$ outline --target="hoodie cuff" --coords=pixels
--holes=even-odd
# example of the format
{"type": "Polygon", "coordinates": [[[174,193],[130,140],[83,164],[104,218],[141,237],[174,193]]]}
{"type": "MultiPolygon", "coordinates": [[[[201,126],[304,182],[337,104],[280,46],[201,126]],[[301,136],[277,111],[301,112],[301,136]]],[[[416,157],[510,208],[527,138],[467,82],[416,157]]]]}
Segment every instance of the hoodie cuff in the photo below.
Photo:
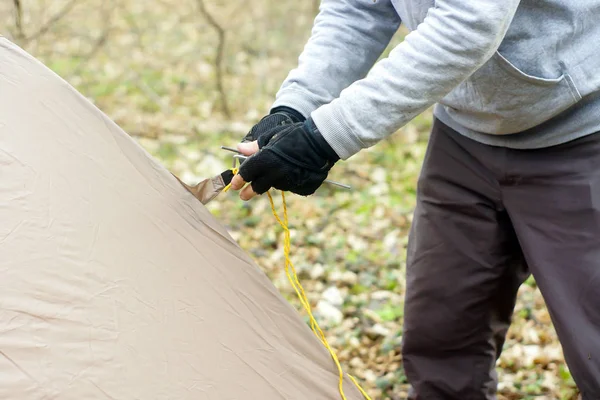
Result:
{"type": "Polygon", "coordinates": [[[346,160],[366,147],[362,142],[352,131],[339,116],[331,105],[325,105],[312,112],[311,118],[322,136],[329,144],[342,160],[346,160]]]}
{"type": "Polygon", "coordinates": [[[293,109],[300,113],[305,119],[309,117],[311,113],[318,108],[321,104],[311,99],[311,95],[298,90],[288,89],[279,93],[271,107],[271,111],[279,107],[285,107],[293,109]]]}

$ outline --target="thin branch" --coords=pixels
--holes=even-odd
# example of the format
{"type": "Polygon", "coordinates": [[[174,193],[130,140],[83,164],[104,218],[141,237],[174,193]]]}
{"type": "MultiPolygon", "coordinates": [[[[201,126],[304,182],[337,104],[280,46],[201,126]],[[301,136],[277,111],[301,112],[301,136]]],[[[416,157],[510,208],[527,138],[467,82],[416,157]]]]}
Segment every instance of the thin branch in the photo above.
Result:
{"type": "MultiPolygon", "coordinates": [[[[36,32],[28,37],[24,38],[24,42],[28,43],[40,37],[46,33],[57,23],[69,13],[76,4],[76,0],[72,0],[68,3],[48,21],[36,32]]],[[[16,0],[14,1],[20,1],[16,0]]]]}
{"type": "Polygon", "coordinates": [[[150,101],[157,105],[163,114],[169,114],[169,105],[164,102],[160,95],[141,78],[135,73],[136,77],[135,82],[136,87],[142,91],[150,101]]]}
{"type": "Polygon", "coordinates": [[[106,29],[101,35],[101,36],[96,39],[90,51],[86,54],[82,55],[80,60],[74,69],[71,73],[72,75],[76,75],[80,74],[82,70],[86,63],[102,49],[106,43],[110,33],[110,29],[106,29]]]}
{"type": "Polygon", "coordinates": [[[23,12],[21,0],[13,0],[13,2],[15,10],[15,26],[17,30],[16,37],[18,41],[20,41],[24,40],[25,36],[23,29],[23,12]]]}
{"type": "Polygon", "coordinates": [[[232,118],[228,104],[227,96],[224,88],[223,65],[223,59],[225,47],[226,35],[225,30],[208,11],[205,6],[204,0],[197,0],[198,6],[201,12],[208,23],[216,32],[218,36],[218,42],[214,61],[216,73],[216,83],[220,98],[221,107],[223,112],[227,118],[232,118]]]}
{"type": "Polygon", "coordinates": [[[71,73],[73,75],[79,75],[87,62],[99,52],[105,45],[108,40],[112,28],[113,14],[115,8],[109,8],[104,10],[102,17],[104,20],[104,25],[103,30],[100,36],[94,40],[92,47],[88,52],[80,57],[80,60],[76,66],[71,73]]]}

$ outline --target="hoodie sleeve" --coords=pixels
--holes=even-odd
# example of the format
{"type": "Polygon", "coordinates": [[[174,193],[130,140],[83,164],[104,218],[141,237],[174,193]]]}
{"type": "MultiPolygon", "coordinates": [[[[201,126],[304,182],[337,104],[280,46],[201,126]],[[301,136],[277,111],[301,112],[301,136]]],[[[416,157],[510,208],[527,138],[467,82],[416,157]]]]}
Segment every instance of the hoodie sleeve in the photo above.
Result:
{"type": "Polygon", "coordinates": [[[400,18],[389,0],[322,0],[319,13],[315,19],[311,35],[299,58],[298,66],[289,73],[277,94],[272,108],[283,106],[291,107],[307,117],[316,109],[338,97],[343,89],[352,83],[364,77],[381,55],[400,26],[400,18]]]}
{"type": "Polygon", "coordinates": [[[362,149],[373,145],[390,135],[445,96],[492,57],[506,33],[519,4],[519,0],[437,0],[434,8],[430,9],[424,21],[390,52],[389,57],[378,62],[363,79],[358,80],[343,90],[339,97],[313,111],[311,115],[320,132],[342,159],[347,159],[362,149]]]}

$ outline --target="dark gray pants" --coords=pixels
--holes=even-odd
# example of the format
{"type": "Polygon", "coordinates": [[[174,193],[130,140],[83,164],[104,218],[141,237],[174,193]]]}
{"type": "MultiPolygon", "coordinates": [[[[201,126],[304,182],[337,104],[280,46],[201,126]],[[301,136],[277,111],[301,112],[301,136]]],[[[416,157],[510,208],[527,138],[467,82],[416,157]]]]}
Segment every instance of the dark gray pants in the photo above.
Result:
{"type": "Polygon", "coordinates": [[[418,186],[418,197],[408,250],[403,356],[406,374],[419,400],[456,399],[494,399],[496,389],[495,362],[500,353],[511,318],[518,286],[532,273],[545,300],[563,348],[568,366],[585,400],[600,399],[600,135],[596,134],[559,146],[537,150],[518,150],[488,146],[469,140],[437,121],[434,125],[418,186]]]}

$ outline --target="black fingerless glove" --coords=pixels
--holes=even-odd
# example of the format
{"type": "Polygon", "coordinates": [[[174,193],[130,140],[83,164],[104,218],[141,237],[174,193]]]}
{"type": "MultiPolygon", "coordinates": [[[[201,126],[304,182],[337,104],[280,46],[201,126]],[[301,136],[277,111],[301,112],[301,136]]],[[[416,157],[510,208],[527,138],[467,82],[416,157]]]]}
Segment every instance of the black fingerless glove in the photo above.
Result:
{"type": "Polygon", "coordinates": [[[322,136],[310,118],[306,121],[275,127],[258,137],[259,151],[250,157],[241,165],[239,173],[246,182],[250,182],[254,191],[258,194],[264,193],[272,187],[283,191],[287,191],[306,196],[313,194],[327,177],[330,169],[340,158],[322,136]]]}
{"type": "Polygon", "coordinates": [[[268,134],[271,130],[296,123],[306,121],[303,115],[294,109],[284,106],[279,106],[271,110],[270,114],[264,117],[254,126],[243,139],[242,142],[249,142],[258,140],[263,134],[268,134]]]}

